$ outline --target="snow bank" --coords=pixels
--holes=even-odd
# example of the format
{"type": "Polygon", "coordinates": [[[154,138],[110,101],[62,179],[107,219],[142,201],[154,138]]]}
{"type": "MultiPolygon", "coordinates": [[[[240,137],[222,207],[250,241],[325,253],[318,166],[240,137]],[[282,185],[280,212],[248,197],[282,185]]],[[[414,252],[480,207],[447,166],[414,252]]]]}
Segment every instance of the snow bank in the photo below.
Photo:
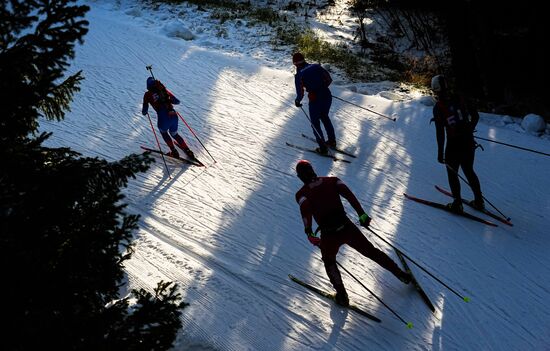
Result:
{"type": "Polygon", "coordinates": [[[165,25],[163,28],[164,33],[169,37],[181,38],[188,41],[195,39],[195,35],[179,20],[175,20],[165,25]]]}
{"type": "Polygon", "coordinates": [[[544,120],[541,116],[534,114],[527,114],[523,119],[521,123],[521,127],[526,131],[533,134],[540,135],[540,134],[545,132],[546,126],[546,124],[544,120]]]}

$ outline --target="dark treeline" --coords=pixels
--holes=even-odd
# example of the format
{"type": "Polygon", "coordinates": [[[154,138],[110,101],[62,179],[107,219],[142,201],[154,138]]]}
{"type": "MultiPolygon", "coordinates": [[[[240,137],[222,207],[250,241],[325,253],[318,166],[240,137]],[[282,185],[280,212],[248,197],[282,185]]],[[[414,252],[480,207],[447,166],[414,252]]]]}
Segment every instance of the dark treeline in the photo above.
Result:
{"type": "Polygon", "coordinates": [[[497,112],[515,115],[520,115],[530,112],[541,114],[550,121],[550,103],[548,97],[549,89],[546,80],[549,74],[543,51],[548,36],[546,13],[539,4],[531,1],[509,2],[459,0],[449,1],[420,0],[413,3],[402,0],[390,0],[394,5],[408,7],[413,6],[435,11],[440,17],[444,26],[449,42],[452,59],[452,73],[459,88],[484,101],[497,112]]]}

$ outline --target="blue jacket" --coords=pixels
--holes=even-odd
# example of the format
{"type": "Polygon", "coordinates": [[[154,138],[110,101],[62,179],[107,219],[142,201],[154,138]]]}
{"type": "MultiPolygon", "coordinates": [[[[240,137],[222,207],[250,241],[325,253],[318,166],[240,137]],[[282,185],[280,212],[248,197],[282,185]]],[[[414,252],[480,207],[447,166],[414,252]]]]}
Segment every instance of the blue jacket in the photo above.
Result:
{"type": "Polygon", "coordinates": [[[303,67],[299,69],[295,76],[296,97],[296,101],[301,101],[304,96],[304,88],[308,93],[309,102],[317,101],[317,97],[332,97],[328,87],[332,83],[332,79],[329,73],[319,64],[310,64],[306,63],[303,67]]]}

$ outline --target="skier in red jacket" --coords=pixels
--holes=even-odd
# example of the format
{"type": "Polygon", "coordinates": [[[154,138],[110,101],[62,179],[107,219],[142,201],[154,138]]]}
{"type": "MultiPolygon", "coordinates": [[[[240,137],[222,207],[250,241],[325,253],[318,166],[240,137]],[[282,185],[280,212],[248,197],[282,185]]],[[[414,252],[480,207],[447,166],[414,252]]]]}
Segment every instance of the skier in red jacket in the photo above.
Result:
{"type": "Polygon", "coordinates": [[[405,284],[409,284],[411,280],[410,274],[402,271],[396,263],[383,252],[373,246],[357,227],[347,216],[340,197],[344,197],[356,211],[362,226],[368,227],[371,219],[365,212],[356,197],[346,185],[337,177],[318,177],[308,160],[300,160],[296,167],[297,176],[304,182],[304,186],[296,193],[296,200],[299,206],[308,240],[314,245],[320,247],[325,268],[327,275],[336,291],[335,301],[339,304],[345,306],[349,306],[349,300],[336,261],[336,256],[342,244],[347,244],[365,256],[373,260],[392,273],[405,284]],[[312,216],[317,223],[321,232],[320,238],[312,231],[312,216]]]}

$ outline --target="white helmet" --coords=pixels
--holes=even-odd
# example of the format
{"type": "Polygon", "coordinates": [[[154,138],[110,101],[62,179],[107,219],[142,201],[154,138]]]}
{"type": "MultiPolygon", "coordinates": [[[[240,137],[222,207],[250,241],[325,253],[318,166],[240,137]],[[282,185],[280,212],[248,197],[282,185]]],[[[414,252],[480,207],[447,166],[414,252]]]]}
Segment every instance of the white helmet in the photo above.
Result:
{"type": "Polygon", "coordinates": [[[432,78],[431,83],[431,87],[432,91],[437,92],[435,93],[440,92],[447,89],[447,85],[446,81],[445,76],[441,74],[442,75],[437,75],[432,78]]]}

